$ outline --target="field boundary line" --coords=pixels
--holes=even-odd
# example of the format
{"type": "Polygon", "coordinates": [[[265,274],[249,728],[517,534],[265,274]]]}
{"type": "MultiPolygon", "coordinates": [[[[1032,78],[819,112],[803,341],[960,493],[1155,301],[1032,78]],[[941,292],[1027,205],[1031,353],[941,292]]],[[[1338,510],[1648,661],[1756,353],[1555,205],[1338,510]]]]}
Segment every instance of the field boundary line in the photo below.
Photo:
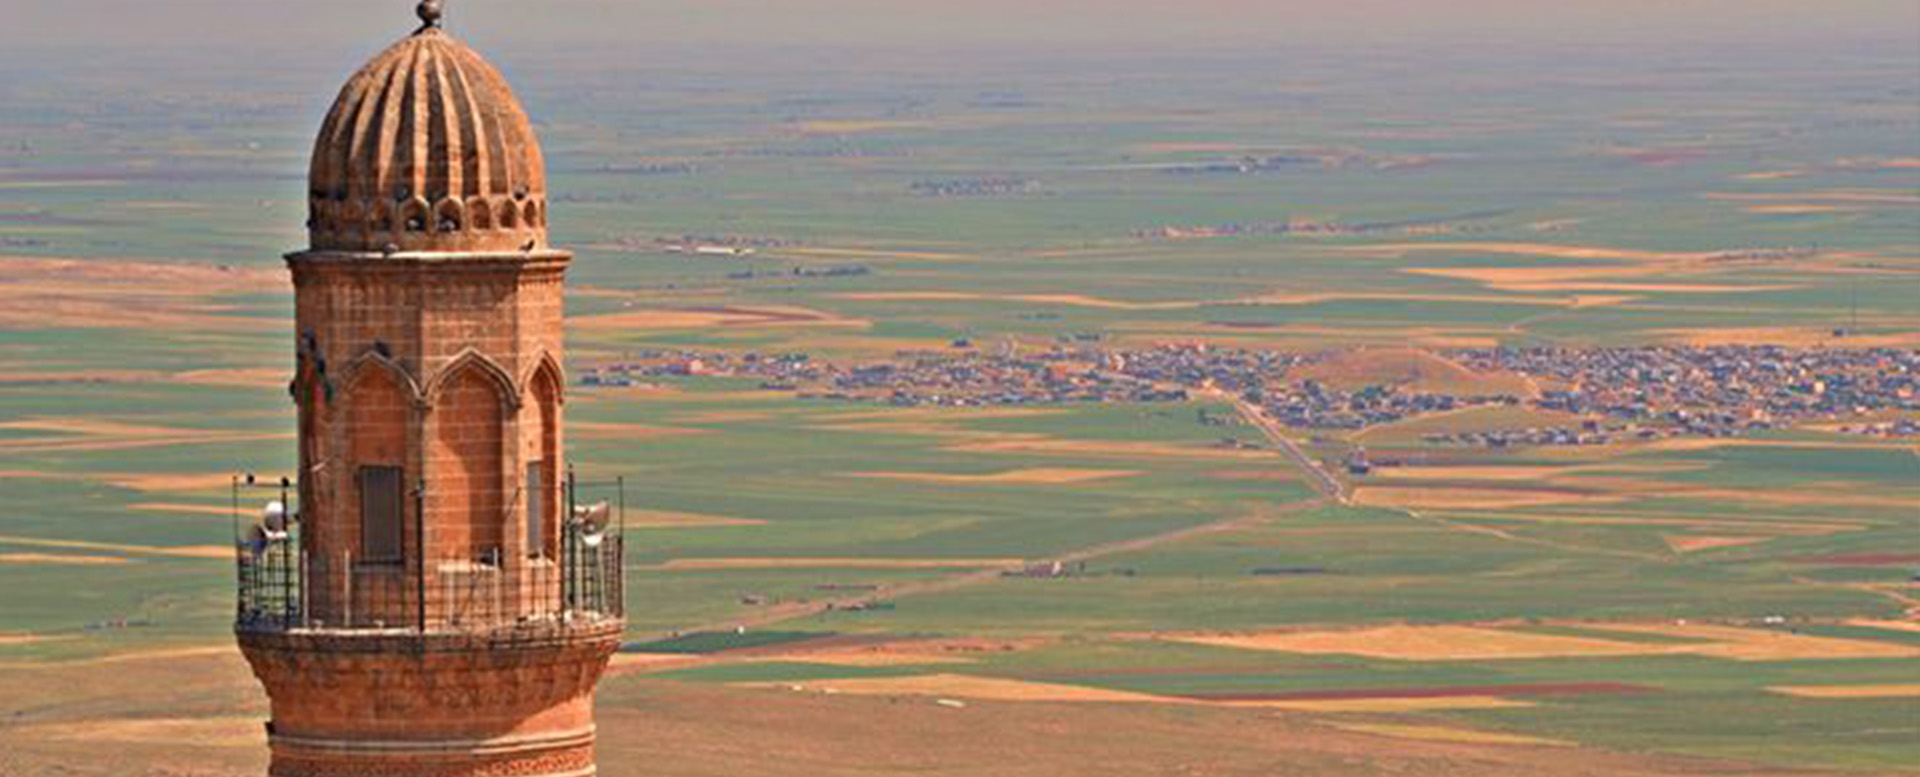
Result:
{"type": "MultiPolygon", "coordinates": [[[[930,580],[894,585],[884,585],[864,596],[839,598],[776,606],[752,617],[691,627],[678,632],[728,631],[768,626],[841,608],[882,600],[892,601],[902,598],[943,592],[1000,579],[1004,572],[1019,572],[1024,566],[997,566],[958,573],[930,580]]],[[[1326,498],[1311,498],[1282,504],[1254,503],[1231,517],[1142,537],[1104,543],[1049,557],[1049,561],[1071,564],[1124,553],[1134,552],[1195,537],[1256,527],[1282,516],[1327,505],[1326,498]]],[[[663,633],[628,635],[628,641],[646,642],[673,636],[663,633]]]]}

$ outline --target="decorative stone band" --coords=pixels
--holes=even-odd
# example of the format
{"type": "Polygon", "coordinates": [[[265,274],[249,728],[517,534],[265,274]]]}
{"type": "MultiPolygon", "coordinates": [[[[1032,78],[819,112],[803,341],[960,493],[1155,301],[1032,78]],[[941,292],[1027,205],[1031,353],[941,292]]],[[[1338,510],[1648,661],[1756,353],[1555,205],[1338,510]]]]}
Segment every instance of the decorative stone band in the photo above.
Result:
{"type": "Polygon", "coordinates": [[[528,266],[538,268],[565,269],[574,255],[569,251],[542,248],[537,250],[493,252],[396,252],[308,251],[289,253],[284,258],[292,268],[333,266],[352,267],[395,267],[430,268],[436,272],[467,267],[528,266]]]}
{"type": "Polygon", "coordinates": [[[413,741],[399,740],[355,740],[329,739],[273,734],[269,735],[269,742],[275,750],[302,750],[328,754],[363,754],[426,756],[485,756],[508,755],[593,744],[596,732],[592,725],[578,730],[485,739],[413,741]]]}
{"type": "Polygon", "coordinates": [[[269,777],[590,777],[596,773],[593,756],[594,728],[590,727],[566,732],[479,740],[400,741],[322,739],[270,734],[273,761],[269,777]]]}

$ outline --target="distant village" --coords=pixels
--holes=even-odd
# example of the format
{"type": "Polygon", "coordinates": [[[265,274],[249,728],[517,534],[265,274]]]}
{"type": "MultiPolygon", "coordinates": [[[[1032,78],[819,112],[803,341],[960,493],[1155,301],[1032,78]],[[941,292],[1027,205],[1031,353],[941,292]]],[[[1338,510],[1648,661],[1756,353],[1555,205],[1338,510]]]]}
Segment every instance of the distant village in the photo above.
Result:
{"type": "Polygon", "coordinates": [[[1472,349],[1442,351],[1434,354],[1470,374],[1517,376],[1531,387],[1526,391],[1440,391],[1409,382],[1335,385],[1312,377],[1314,367],[1341,357],[1339,351],[1313,354],[1189,345],[1124,350],[1070,342],[1035,351],[979,349],[963,339],[945,351],[902,352],[882,362],[844,363],[795,354],[652,350],[582,372],[586,385],[629,386],[668,376],[718,376],[757,379],[763,389],[793,392],[802,397],[908,406],[1004,406],[1073,403],[1182,403],[1203,392],[1239,398],[1285,427],[1310,432],[1356,430],[1443,413],[1500,406],[1536,411],[1539,423],[1437,432],[1422,437],[1428,444],[1493,448],[1558,445],[1593,445],[1674,437],[1731,437],[1759,431],[1828,421],[1835,432],[1888,437],[1920,436],[1920,420],[1899,414],[1920,410],[1920,349],[1807,349],[1762,346],[1472,349]]]}

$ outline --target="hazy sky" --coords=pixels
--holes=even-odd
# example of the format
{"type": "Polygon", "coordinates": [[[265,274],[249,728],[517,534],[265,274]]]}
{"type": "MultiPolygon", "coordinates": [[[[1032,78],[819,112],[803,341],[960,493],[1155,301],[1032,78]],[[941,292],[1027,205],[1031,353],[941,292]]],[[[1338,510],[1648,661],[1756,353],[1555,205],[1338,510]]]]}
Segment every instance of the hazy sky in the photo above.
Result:
{"type": "MultiPolygon", "coordinates": [[[[1491,42],[1748,41],[1806,42],[1912,38],[1920,48],[1920,1],[1901,0],[448,0],[450,26],[476,41],[499,43],[509,39],[535,44],[628,42],[637,45],[760,45],[908,47],[1031,46],[1081,47],[1147,45],[1172,48],[1305,42],[1384,41],[1479,45],[1491,42]]],[[[317,48],[374,45],[407,30],[414,0],[0,0],[0,46],[173,47],[308,45],[317,48]]]]}

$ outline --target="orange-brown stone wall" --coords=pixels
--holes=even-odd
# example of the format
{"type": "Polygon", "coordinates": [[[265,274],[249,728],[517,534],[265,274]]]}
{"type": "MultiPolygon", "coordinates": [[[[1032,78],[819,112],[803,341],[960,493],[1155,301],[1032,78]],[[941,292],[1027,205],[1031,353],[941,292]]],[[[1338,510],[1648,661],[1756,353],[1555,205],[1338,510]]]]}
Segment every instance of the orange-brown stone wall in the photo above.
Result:
{"type": "Polygon", "coordinates": [[[242,648],[272,700],[273,777],[422,777],[495,777],[573,773],[592,764],[593,717],[592,691],[619,639],[618,625],[561,630],[511,643],[493,637],[341,634],[242,634],[242,648]]]}
{"type": "MultiPolygon", "coordinates": [[[[426,597],[425,618],[439,620],[474,611],[474,585],[508,592],[481,594],[487,616],[498,620],[552,598],[557,581],[546,567],[528,561],[526,522],[525,462],[542,460],[550,504],[557,506],[564,459],[560,412],[565,390],[561,368],[565,253],[527,255],[428,257],[313,254],[290,257],[296,288],[296,323],[302,367],[294,395],[302,400],[301,493],[304,544],[311,558],[310,611],[328,623],[401,623],[423,615],[416,599],[426,597]],[[371,568],[351,560],[360,557],[358,467],[373,463],[402,465],[409,495],[405,501],[403,569],[371,568]],[[501,567],[469,569],[443,579],[441,569],[498,557],[501,567]],[[423,507],[426,537],[418,537],[423,507]],[[411,491],[424,484],[417,504],[411,491]]],[[[559,532],[557,509],[549,509],[548,539],[559,532]]]]}
{"type": "Polygon", "coordinates": [[[510,511],[506,510],[501,487],[508,478],[503,448],[507,415],[503,407],[502,388],[494,384],[476,367],[467,367],[448,379],[431,399],[426,454],[428,548],[439,552],[428,560],[498,558],[505,550],[505,538],[510,511]]]}

